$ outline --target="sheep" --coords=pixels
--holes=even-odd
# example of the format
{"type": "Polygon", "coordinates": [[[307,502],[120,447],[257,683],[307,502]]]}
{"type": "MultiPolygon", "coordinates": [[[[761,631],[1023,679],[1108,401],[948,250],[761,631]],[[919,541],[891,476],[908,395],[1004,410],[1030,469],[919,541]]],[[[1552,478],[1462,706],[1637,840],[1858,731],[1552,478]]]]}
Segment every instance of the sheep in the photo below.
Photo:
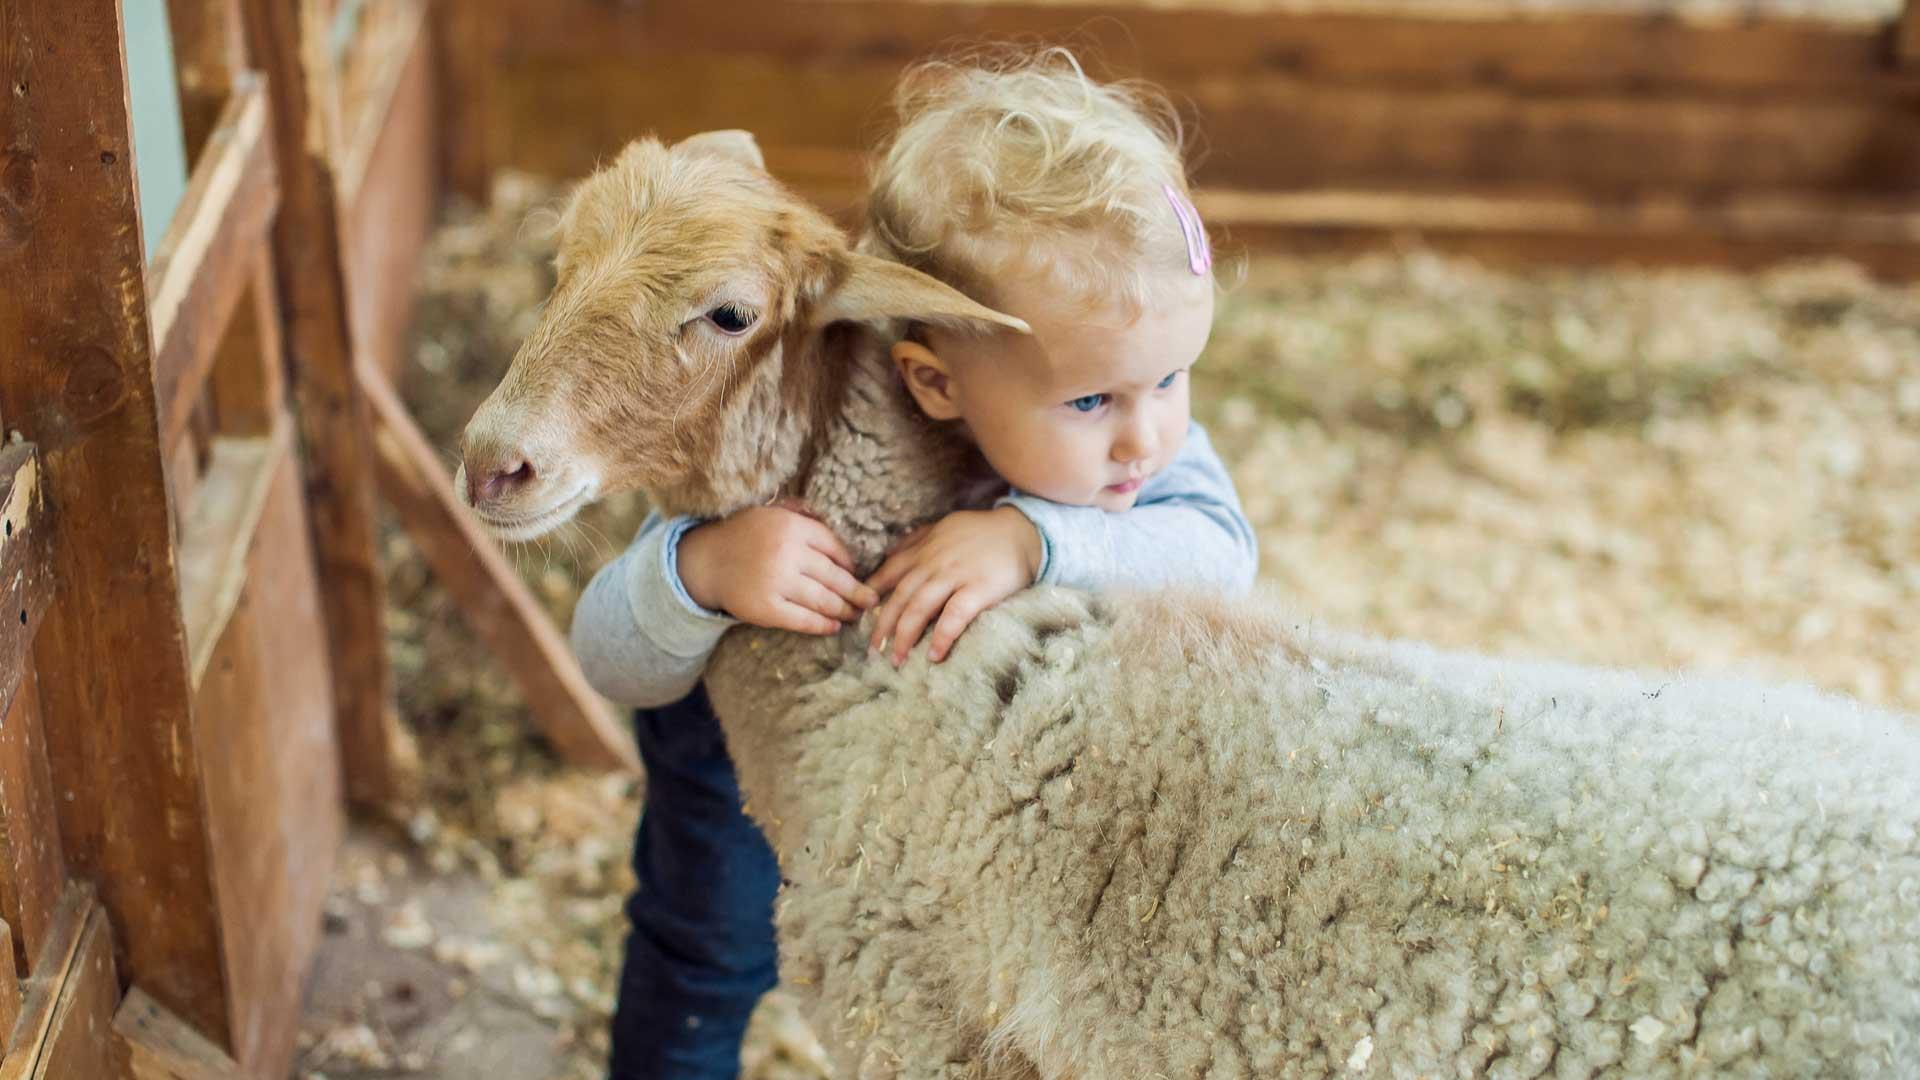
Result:
{"type": "MultiPolygon", "coordinates": [[[[1369,638],[1318,624],[1273,596],[1101,595],[1033,588],[980,617],[943,664],[870,660],[861,628],[823,639],[741,627],[724,637],[706,678],[747,798],[787,878],[778,907],[782,972],[846,1078],[1432,1076],[1920,1076],[1920,734],[1911,718],[1803,687],[1504,660],[1369,638]]],[[[902,318],[1011,323],[925,278],[852,249],[838,229],[767,176],[749,137],[717,132],[670,146],[642,139],[576,189],[560,219],[559,281],[538,325],[467,430],[462,482],[475,512],[503,537],[540,533],[606,492],[639,488],[665,511],[713,515],[776,498],[798,498],[841,534],[865,572],[904,531],[954,506],[980,466],[954,432],[918,419],[867,322],[902,318]],[[765,315],[738,341],[693,335],[701,311],[742,300],[765,315]]]]}

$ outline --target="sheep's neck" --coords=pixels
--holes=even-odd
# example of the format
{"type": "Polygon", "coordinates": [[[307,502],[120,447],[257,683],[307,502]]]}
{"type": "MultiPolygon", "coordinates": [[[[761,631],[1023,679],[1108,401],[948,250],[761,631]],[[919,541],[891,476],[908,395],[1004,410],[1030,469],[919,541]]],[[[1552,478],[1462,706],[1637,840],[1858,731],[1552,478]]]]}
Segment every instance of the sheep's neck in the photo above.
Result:
{"type": "Polygon", "coordinates": [[[906,531],[957,508],[966,493],[978,487],[987,473],[976,451],[954,426],[925,419],[906,391],[878,339],[863,330],[837,342],[830,339],[820,344],[827,364],[838,362],[845,377],[837,410],[829,409],[816,429],[813,461],[801,493],[804,502],[846,543],[862,575],[876,568],[890,546],[906,531]]]}

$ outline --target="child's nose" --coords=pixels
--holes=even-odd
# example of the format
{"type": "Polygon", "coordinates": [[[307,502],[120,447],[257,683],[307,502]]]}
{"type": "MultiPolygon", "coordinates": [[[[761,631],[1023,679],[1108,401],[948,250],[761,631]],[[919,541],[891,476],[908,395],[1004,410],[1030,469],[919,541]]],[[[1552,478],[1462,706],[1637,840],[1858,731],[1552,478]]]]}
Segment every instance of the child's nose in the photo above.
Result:
{"type": "Polygon", "coordinates": [[[1152,457],[1157,441],[1152,425],[1145,418],[1135,417],[1123,427],[1114,445],[1113,456],[1117,462],[1128,464],[1152,457]]]}

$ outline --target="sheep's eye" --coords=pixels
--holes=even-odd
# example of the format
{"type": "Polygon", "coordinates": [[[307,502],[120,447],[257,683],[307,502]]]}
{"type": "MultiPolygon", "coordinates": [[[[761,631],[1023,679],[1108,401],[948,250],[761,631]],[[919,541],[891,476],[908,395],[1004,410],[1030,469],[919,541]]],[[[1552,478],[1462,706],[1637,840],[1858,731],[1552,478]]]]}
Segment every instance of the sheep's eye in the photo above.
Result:
{"type": "Polygon", "coordinates": [[[757,322],[757,313],[738,304],[725,303],[707,312],[706,318],[720,331],[731,336],[743,334],[757,322]]]}

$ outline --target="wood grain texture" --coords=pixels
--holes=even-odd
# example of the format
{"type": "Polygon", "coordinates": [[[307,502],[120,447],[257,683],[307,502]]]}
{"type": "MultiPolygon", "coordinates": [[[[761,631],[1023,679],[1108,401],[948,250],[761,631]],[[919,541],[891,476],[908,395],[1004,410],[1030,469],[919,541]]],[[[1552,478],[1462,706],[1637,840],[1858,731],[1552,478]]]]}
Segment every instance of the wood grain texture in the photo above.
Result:
{"type": "Polygon", "coordinates": [[[339,752],[333,736],[332,690],[321,601],[314,579],[313,558],[299,469],[291,456],[281,453],[273,460],[247,548],[233,553],[246,578],[197,688],[196,709],[201,719],[200,749],[229,977],[235,1001],[231,1055],[250,1077],[287,1077],[297,1032],[303,981],[318,939],[331,867],[343,836],[339,752]]]}
{"type": "Polygon", "coordinates": [[[136,986],[128,992],[113,1020],[113,1033],[121,1048],[129,1080],[251,1080],[232,1059],[158,1004],[136,986]]]}
{"type": "Polygon", "coordinates": [[[233,316],[248,285],[255,252],[266,248],[277,198],[271,142],[268,134],[266,89],[257,78],[244,78],[208,141],[180,207],[158,247],[149,271],[151,323],[157,347],[154,365],[155,391],[162,405],[162,444],[170,448],[184,433],[233,316]]]}
{"type": "Polygon", "coordinates": [[[192,513],[181,522],[179,552],[182,615],[185,622],[193,685],[198,688],[249,576],[248,559],[273,481],[290,455],[291,433],[284,429],[270,436],[216,439],[192,513]]]}
{"type": "Polygon", "coordinates": [[[0,445],[0,714],[5,709],[31,665],[31,643],[54,587],[45,541],[51,526],[45,519],[45,502],[39,457],[33,443],[0,445]]]}
{"type": "Polygon", "coordinates": [[[10,0],[0,11],[0,207],[0,279],[32,285],[0,290],[0,412],[39,447],[50,506],[48,548],[58,589],[34,644],[48,759],[55,792],[114,792],[114,797],[60,802],[60,835],[73,875],[97,882],[124,952],[126,970],[160,1000],[214,1038],[226,1038],[228,1009],[194,742],[194,728],[154,385],[118,4],[107,0],[10,0]]]}
{"type": "Polygon", "coordinates": [[[341,174],[347,226],[344,236],[357,353],[395,378],[404,358],[416,294],[415,280],[421,255],[433,225],[439,185],[431,43],[423,5],[409,5],[413,15],[375,42],[385,51],[368,83],[366,99],[355,103],[341,174]]]}
{"type": "Polygon", "coordinates": [[[0,1058],[5,1056],[8,1042],[23,1009],[22,982],[29,973],[22,967],[16,966],[13,934],[10,925],[0,918],[0,960],[5,960],[0,966],[0,1058]]]}
{"type": "Polygon", "coordinates": [[[68,879],[42,725],[37,682],[29,669],[0,722],[0,914],[14,927],[14,965],[23,971],[49,938],[60,896],[68,879]]]}
{"type": "MultiPolygon", "coordinates": [[[[97,916],[98,905],[93,894],[84,887],[76,886],[66,889],[60,897],[46,941],[29,956],[31,976],[26,982],[21,1011],[4,1056],[0,1058],[0,1080],[39,1080],[43,1075],[70,975],[78,966],[91,924],[97,916]]],[[[65,1076],[108,1076],[105,1072],[65,1074],[65,1076]]]]}
{"type": "Polygon", "coordinates": [[[44,1046],[32,1080],[106,1080],[120,1072],[116,1044],[112,1036],[112,1021],[121,997],[115,969],[113,936],[108,918],[98,906],[93,906],[86,919],[72,960],[64,973],[44,1046]]]}
{"type": "Polygon", "coordinates": [[[566,641],[472,515],[456,500],[449,474],[382,374],[363,365],[360,381],[377,417],[376,439],[382,491],[425,557],[436,578],[455,599],[470,628],[515,681],[541,729],[561,756],[582,767],[637,771],[639,766],[635,745],[585,679],[566,641]]]}
{"type": "MultiPolygon", "coordinates": [[[[375,541],[374,467],[367,408],[353,382],[353,346],[340,236],[340,208],[333,165],[334,101],[322,42],[303,37],[301,11],[279,0],[243,0],[249,54],[268,77],[276,160],[282,191],[281,210],[274,229],[278,291],[284,308],[292,390],[298,404],[311,523],[326,616],[338,726],[349,797],[367,804],[389,799],[394,791],[391,676],[385,655],[383,611],[384,588],[375,541]]],[[[317,33],[320,28],[310,16],[304,24],[317,33]]]]}

